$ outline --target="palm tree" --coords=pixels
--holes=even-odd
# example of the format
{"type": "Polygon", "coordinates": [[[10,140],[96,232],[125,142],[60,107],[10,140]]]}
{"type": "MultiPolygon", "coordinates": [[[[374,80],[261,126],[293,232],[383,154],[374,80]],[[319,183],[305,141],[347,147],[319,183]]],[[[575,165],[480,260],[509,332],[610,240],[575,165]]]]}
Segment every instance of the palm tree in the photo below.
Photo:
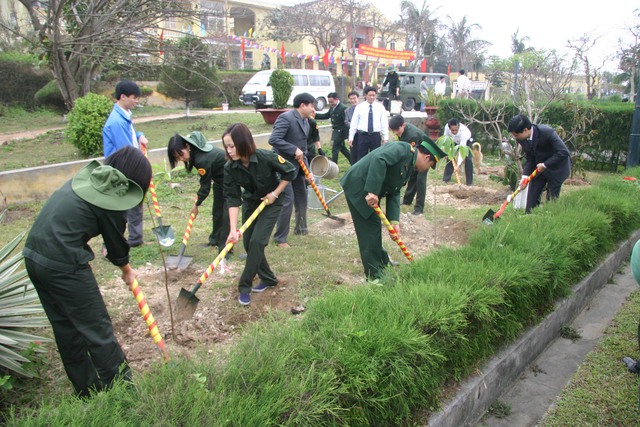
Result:
{"type": "Polygon", "coordinates": [[[409,0],[401,0],[401,23],[404,28],[407,35],[407,47],[416,51],[416,69],[423,58],[429,58],[433,56],[436,50],[438,43],[438,38],[436,32],[438,25],[438,19],[434,17],[432,12],[424,0],[421,8],[419,9],[409,0]]]}
{"type": "Polygon", "coordinates": [[[519,38],[519,29],[511,36],[512,46],[512,52],[514,55],[523,53],[532,49],[530,48],[525,48],[525,42],[527,42],[531,39],[527,36],[523,36],[522,38],[519,38]]]}
{"type": "Polygon", "coordinates": [[[482,28],[478,23],[468,24],[466,14],[459,22],[455,22],[449,15],[450,24],[448,28],[448,44],[453,54],[454,60],[457,64],[459,69],[465,68],[465,66],[472,65],[473,58],[477,55],[483,50],[492,44],[487,41],[473,38],[473,30],[482,28]]]}

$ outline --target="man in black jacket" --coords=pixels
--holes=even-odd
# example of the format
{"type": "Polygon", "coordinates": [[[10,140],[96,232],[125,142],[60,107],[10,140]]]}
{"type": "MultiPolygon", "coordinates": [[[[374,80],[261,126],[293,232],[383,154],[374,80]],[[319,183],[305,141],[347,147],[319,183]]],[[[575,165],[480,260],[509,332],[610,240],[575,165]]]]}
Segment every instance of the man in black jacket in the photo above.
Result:
{"type": "MultiPolygon", "coordinates": [[[[524,115],[517,115],[511,119],[508,125],[508,130],[520,145],[525,155],[525,162],[523,168],[523,174],[528,176],[537,168],[538,176],[529,183],[526,211],[528,213],[540,203],[543,190],[547,186],[547,200],[558,198],[563,182],[569,177],[571,170],[570,153],[565,144],[552,127],[541,125],[532,125],[531,121],[524,115]]],[[[526,182],[524,178],[522,185],[526,182]]]]}

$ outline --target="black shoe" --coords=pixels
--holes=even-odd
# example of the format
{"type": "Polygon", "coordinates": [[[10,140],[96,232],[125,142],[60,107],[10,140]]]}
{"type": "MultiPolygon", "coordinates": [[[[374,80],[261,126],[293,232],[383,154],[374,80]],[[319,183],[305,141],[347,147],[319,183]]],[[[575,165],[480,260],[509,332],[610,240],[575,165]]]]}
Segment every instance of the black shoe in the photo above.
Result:
{"type": "Polygon", "coordinates": [[[412,204],[412,202],[409,202],[403,201],[402,204],[403,205],[411,206],[412,204]]]}
{"type": "Polygon", "coordinates": [[[138,247],[143,245],[145,243],[142,241],[138,242],[132,243],[128,243],[129,247],[132,248],[138,247]]]}
{"type": "Polygon", "coordinates": [[[205,248],[217,246],[217,245],[210,243],[204,243],[199,245],[201,246],[199,247],[205,248]]]}
{"type": "Polygon", "coordinates": [[[423,215],[423,212],[418,210],[414,210],[412,213],[412,215],[416,216],[423,215]]]}

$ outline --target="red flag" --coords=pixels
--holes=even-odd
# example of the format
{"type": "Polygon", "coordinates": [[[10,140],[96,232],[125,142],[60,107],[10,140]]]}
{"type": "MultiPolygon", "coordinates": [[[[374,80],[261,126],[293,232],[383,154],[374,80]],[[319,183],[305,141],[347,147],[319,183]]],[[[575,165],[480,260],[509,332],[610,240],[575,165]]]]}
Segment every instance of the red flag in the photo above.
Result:
{"type": "Polygon", "coordinates": [[[162,29],[160,35],[159,39],[160,41],[160,55],[162,55],[164,54],[163,47],[164,29],[162,29]]]}
{"type": "Polygon", "coordinates": [[[448,75],[450,76],[451,69],[451,65],[449,64],[448,63],[447,74],[448,75]]]}
{"type": "Polygon", "coordinates": [[[281,51],[281,55],[283,66],[285,63],[285,48],[284,43],[282,43],[281,51]]]}
{"type": "Polygon", "coordinates": [[[421,72],[425,73],[427,70],[427,59],[425,58],[424,57],[421,63],[421,72]]]}
{"type": "Polygon", "coordinates": [[[329,49],[327,48],[326,47],[325,52],[323,58],[323,63],[326,69],[327,66],[328,68],[329,62],[329,49]]]}
{"type": "Polygon", "coordinates": [[[245,43],[245,42],[244,38],[241,38],[241,51],[242,61],[244,62],[246,58],[245,43]]]}

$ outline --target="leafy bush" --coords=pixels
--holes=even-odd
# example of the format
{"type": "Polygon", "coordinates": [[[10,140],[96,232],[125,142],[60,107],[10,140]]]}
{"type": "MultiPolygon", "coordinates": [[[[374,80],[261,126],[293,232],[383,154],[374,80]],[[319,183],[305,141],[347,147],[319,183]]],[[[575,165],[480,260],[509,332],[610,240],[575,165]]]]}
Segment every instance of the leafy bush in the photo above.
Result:
{"type": "Polygon", "coordinates": [[[81,153],[86,156],[100,155],[103,151],[102,136],[102,129],[113,107],[113,102],[105,96],[91,93],[76,100],[74,108],[68,115],[68,121],[65,132],[65,137],[67,141],[79,149],[81,153]]]}
{"type": "MultiPolygon", "coordinates": [[[[44,352],[39,344],[50,340],[24,332],[24,328],[42,327],[48,325],[38,298],[37,294],[24,269],[18,270],[22,264],[23,256],[19,253],[9,258],[10,255],[25,235],[24,231],[6,246],[0,249],[0,371],[11,371],[29,377],[35,376],[24,365],[32,361],[27,357],[27,353],[33,356],[35,352],[44,352]]],[[[0,384],[7,381],[6,376],[0,375],[0,384]]]]}
{"type": "Polygon", "coordinates": [[[37,91],[47,84],[51,77],[49,71],[36,67],[36,59],[32,56],[7,53],[0,53],[0,88],[0,103],[20,105],[29,109],[34,107],[34,96],[37,91]]]}
{"type": "Polygon", "coordinates": [[[55,80],[51,80],[43,87],[35,93],[34,98],[36,104],[40,106],[48,107],[52,108],[56,110],[64,111],[66,107],[65,101],[55,80]]]}
{"type": "Polygon", "coordinates": [[[270,77],[269,82],[272,88],[273,94],[273,109],[285,109],[290,96],[293,90],[294,80],[292,74],[283,69],[278,69],[273,71],[270,77]]]}

